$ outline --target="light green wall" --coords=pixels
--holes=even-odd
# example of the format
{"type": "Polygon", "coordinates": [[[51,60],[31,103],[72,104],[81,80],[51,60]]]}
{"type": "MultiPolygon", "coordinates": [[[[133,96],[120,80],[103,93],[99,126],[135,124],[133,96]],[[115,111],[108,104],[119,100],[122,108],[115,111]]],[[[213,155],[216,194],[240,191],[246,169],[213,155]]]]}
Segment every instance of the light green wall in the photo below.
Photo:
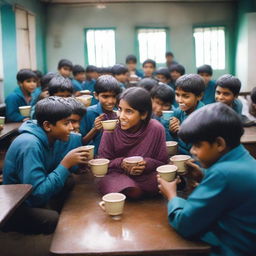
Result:
{"type": "MultiPolygon", "coordinates": [[[[209,25],[226,25],[228,34],[233,35],[233,27],[234,21],[235,5],[230,2],[223,3],[153,3],[111,4],[107,4],[107,8],[101,10],[92,5],[87,6],[83,5],[75,6],[53,5],[48,7],[47,12],[47,19],[48,23],[47,30],[47,52],[48,56],[47,61],[48,71],[55,71],[58,61],[62,58],[67,58],[71,60],[76,64],[85,65],[84,42],[85,44],[84,29],[92,27],[116,27],[116,52],[117,62],[123,63],[127,54],[136,53],[135,44],[135,28],[140,26],[155,27],[170,27],[170,43],[169,47],[175,54],[177,60],[185,66],[188,73],[196,71],[194,51],[193,26],[200,24],[209,25]]],[[[229,61],[232,48],[233,40],[227,40],[227,60],[229,61]]],[[[215,76],[231,71],[231,65],[228,63],[227,69],[220,72],[215,72],[215,76]]]]}
{"type": "Polygon", "coordinates": [[[46,70],[45,51],[45,6],[38,1],[32,0],[7,0],[3,1],[0,1],[1,9],[2,33],[3,55],[3,62],[4,90],[5,98],[17,85],[16,80],[17,66],[16,39],[15,16],[13,7],[16,4],[35,14],[36,18],[36,39],[37,69],[38,69],[44,72],[46,70]]]}

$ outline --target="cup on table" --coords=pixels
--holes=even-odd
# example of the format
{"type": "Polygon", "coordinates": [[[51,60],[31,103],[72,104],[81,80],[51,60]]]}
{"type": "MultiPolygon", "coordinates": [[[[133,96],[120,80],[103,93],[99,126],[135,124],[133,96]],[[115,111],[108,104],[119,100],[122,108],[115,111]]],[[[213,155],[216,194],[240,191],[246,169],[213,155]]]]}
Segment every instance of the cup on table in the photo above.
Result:
{"type": "Polygon", "coordinates": [[[169,182],[174,180],[176,178],[177,170],[178,169],[177,166],[173,165],[161,165],[163,166],[159,166],[156,170],[162,179],[163,179],[169,182]]]}
{"type": "Polygon", "coordinates": [[[79,91],[81,95],[91,95],[91,94],[90,90],[83,90],[79,91]]]}
{"type": "Polygon", "coordinates": [[[139,162],[143,161],[143,157],[139,156],[134,156],[125,158],[124,159],[123,161],[129,166],[129,170],[131,170],[132,167],[137,166],[139,162]]]}
{"type": "Polygon", "coordinates": [[[173,115],[174,111],[170,111],[172,110],[168,111],[162,111],[162,115],[164,120],[169,121],[173,115]]]}
{"type": "Polygon", "coordinates": [[[118,120],[116,119],[112,119],[114,120],[109,120],[101,121],[103,128],[105,131],[113,131],[116,127],[118,120]]]}
{"type": "Polygon", "coordinates": [[[92,104],[91,103],[93,96],[89,95],[83,95],[76,97],[76,99],[83,103],[86,107],[88,107],[92,104]]]}
{"type": "Polygon", "coordinates": [[[104,177],[106,174],[108,170],[108,165],[110,161],[108,159],[102,158],[98,158],[100,159],[93,159],[89,161],[89,163],[91,170],[95,177],[104,177]]]}
{"type": "Polygon", "coordinates": [[[5,123],[5,117],[1,116],[0,117],[0,125],[4,125],[5,123]]]}
{"type": "Polygon", "coordinates": [[[88,150],[89,151],[89,155],[88,160],[90,160],[94,158],[94,150],[95,146],[93,145],[88,145],[84,146],[85,150],[88,150]]]}
{"type": "Polygon", "coordinates": [[[31,106],[20,106],[19,109],[21,115],[24,116],[29,117],[30,116],[31,106]]]}
{"type": "Polygon", "coordinates": [[[174,141],[166,141],[167,153],[168,151],[169,156],[172,156],[177,154],[178,150],[178,142],[174,141]]]}
{"type": "Polygon", "coordinates": [[[102,197],[102,201],[99,204],[99,205],[103,211],[105,211],[108,215],[115,216],[121,215],[123,213],[124,205],[124,204],[126,197],[124,194],[120,193],[110,193],[108,194],[107,194],[102,197]]]}
{"type": "Polygon", "coordinates": [[[192,158],[188,155],[175,155],[170,158],[170,159],[173,164],[178,167],[178,174],[185,174],[187,170],[186,169],[185,162],[190,159],[192,158]]]}

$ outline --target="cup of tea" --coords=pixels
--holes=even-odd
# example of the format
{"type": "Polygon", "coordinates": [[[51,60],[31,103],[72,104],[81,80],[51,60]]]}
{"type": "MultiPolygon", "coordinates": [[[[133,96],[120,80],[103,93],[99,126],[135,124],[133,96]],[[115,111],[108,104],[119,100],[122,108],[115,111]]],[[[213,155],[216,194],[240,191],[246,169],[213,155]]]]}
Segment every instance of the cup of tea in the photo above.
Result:
{"type": "Polygon", "coordinates": [[[108,215],[115,216],[121,215],[123,213],[124,205],[124,204],[126,197],[124,194],[120,193],[110,193],[108,194],[107,194],[102,197],[102,201],[99,204],[99,205],[103,211],[105,211],[108,215]]]}
{"type": "Polygon", "coordinates": [[[185,162],[190,159],[191,159],[191,156],[187,155],[175,155],[171,157],[170,160],[176,167],[177,165],[178,171],[177,169],[178,174],[185,174],[187,170],[186,169],[185,162]]]}
{"type": "Polygon", "coordinates": [[[174,111],[170,111],[172,110],[168,111],[162,111],[162,116],[164,120],[169,121],[173,115],[174,113],[174,111]]]}
{"type": "Polygon", "coordinates": [[[108,170],[108,165],[110,161],[108,159],[102,158],[98,158],[100,159],[93,159],[89,161],[89,165],[91,169],[91,170],[95,177],[104,177],[106,174],[108,170]]]}
{"type": "Polygon", "coordinates": [[[124,159],[123,161],[129,166],[129,170],[130,169],[135,166],[137,166],[139,162],[143,161],[143,157],[139,156],[134,156],[125,158],[124,159]]]}
{"type": "Polygon", "coordinates": [[[83,90],[79,91],[81,95],[91,95],[91,94],[90,90],[83,90]]]}
{"type": "Polygon", "coordinates": [[[167,153],[168,151],[169,156],[172,156],[177,154],[178,150],[178,142],[174,141],[166,141],[167,153]]]}
{"type": "Polygon", "coordinates": [[[19,109],[21,115],[27,117],[29,117],[30,116],[31,106],[20,106],[19,109]]]}
{"type": "Polygon", "coordinates": [[[109,120],[101,121],[103,128],[105,131],[113,131],[115,129],[118,122],[118,120],[116,119],[112,119],[114,120],[109,120]]]}
{"type": "Polygon", "coordinates": [[[0,117],[0,125],[4,125],[5,123],[5,117],[1,116],[0,117]]]}
{"type": "Polygon", "coordinates": [[[92,104],[91,103],[93,96],[89,95],[83,95],[76,97],[76,99],[83,103],[86,107],[88,107],[92,104]]]}
{"type": "Polygon", "coordinates": [[[163,179],[169,182],[174,180],[176,178],[177,168],[178,170],[177,166],[173,165],[161,165],[163,166],[159,166],[156,170],[162,179],[163,179]]]}
{"type": "Polygon", "coordinates": [[[89,155],[88,160],[90,160],[94,158],[94,150],[95,146],[93,145],[88,145],[84,146],[85,150],[88,150],[89,151],[89,155]]]}

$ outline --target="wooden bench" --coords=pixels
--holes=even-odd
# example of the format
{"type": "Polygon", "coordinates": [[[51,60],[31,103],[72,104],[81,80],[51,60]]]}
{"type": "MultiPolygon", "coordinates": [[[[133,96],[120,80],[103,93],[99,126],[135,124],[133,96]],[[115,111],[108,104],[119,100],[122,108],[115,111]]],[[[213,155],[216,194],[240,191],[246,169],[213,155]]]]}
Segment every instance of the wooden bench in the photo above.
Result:
{"type": "Polygon", "coordinates": [[[253,127],[245,127],[244,130],[244,134],[241,138],[241,142],[254,158],[256,158],[256,126],[251,126],[253,127]]]}

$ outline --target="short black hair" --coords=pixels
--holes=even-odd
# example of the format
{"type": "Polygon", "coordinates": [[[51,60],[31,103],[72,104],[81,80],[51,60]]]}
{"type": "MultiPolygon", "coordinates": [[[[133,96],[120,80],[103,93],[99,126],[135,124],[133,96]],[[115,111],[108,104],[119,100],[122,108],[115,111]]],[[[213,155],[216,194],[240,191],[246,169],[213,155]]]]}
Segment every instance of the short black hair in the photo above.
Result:
{"type": "Polygon", "coordinates": [[[213,73],[213,70],[211,66],[206,64],[204,65],[203,65],[197,68],[197,74],[204,73],[209,74],[211,77],[213,73]]]}
{"type": "Polygon", "coordinates": [[[97,72],[98,72],[98,68],[96,66],[92,65],[88,65],[85,70],[86,73],[97,72]]]}
{"type": "Polygon", "coordinates": [[[65,66],[70,68],[72,70],[73,69],[73,65],[71,61],[66,59],[61,59],[58,64],[58,69],[59,71],[62,67],[66,67],[65,66]]]}
{"type": "Polygon", "coordinates": [[[62,76],[58,75],[56,76],[55,76],[50,80],[48,89],[49,91],[49,95],[52,96],[57,93],[60,92],[69,91],[67,92],[73,93],[73,89],[71,81],[69,78],[65,78],[62,76]]]}
{"type": "Polygon", "coordinates": [[[141,79],[138,83],[138,87],[139,87],[146,89],[149,93],[154,87],[156,87],[158,84],[157,80],[156,80],[152,78],[145,78],[141,79]]]}
{"type": "Polygon", "coordinates": [[[17,74],[16,78],[17,80],[17,81],[22,83],[26,80],[33,78],[37,80],[37,76],[32,70],[28,69],[21,69],[17,74]]]}
{"type": "Polygon", "coordinates": [[[132,62],[136,64],[137,63],[137,59],[135,55],[128,55],[126,58],[126,64],[129,64],[127,63],[132,62]]]}
{"type": "Polygon", "coordinates": [[[183,122],[178,133],[178,135],[184,142],[189,143],[197,143],[201,141],[214,142],[217,137],[222,137],[225,141],[228,147],[233,148],[240,144],[240,139],[244,132],[243,126],[239,116],[232,108],[223,103],[217,102],[218,103],[209,104],[195,111],[189,115],[187,119],[183,122]]]}
{"type": "Polygon", "coordinates": [[[218,86],[222,88],[225,88],[229,89],[236,97],[239,93],[241,88],[241,81],[236,77],[230,74],[224,74],[226,75],[222,75],[216,82],[216,86],[218,86]]]}
{"type": "Polygon", "coordinates": [[[172,56],[170,57],[174,57],[174,54],[173,53],[169,51],[170,52],[166,52],[165,57],[172,56]]]}
{"type": "Polygon", "coordinates": [[[161,74],[159,75],[164,75],[166,79],[169,79],[167,80],[171,79],[171,76],[168,68],[162,67],[160,67],[160,68],[156,70],[156,75],[161,74]]]}
{"type": "Polygon", "coordinates": [[[55,125],[57,121],[67,118],[72,114],[72,106],[65,98],[54,96],[52,96],[38,101],[35,107],[35,115],[37,122],[39,126],[43,126],[43,121],[47,121],[52,124],[55,125]]]}
{"type": "Polygon", "coordinates": [[[36,75],[38,79],[41,79],[43,75],[41,71],[39,70],[33,70],[33,71],[36,75]]]}
{"type": "Polygon", "coordinates": [[[151,90],[151,97],[152,99],[156,98],[159,99],[165,103],[168,103],[173,104],[175,97],[175,93],[173,89],[169,86],[165,84],[162,83],[158,85],[151,90]]]}
{"type": "Polygon", "coordinates": [[[181,74],[182,75],[186,74],[185,73],[185,69],[183,65],[179,64],[172,64],[169,69],[170,73],[171,72],[175,71],[181,74]]]}
{"type": "Polygon", "coordinates": [[[145,120],[144,119],[145,124],[148,124],[151,118],[152,112],[152,104],[150,95],[148,91],[142,88],[138,87],[132,87],[127,89],[120,95],[119,99],[119,103],[122,99],[125,101],[134,109],[136,110],[142,115],[146,113],[147,113],[147,116],[145,120]]]}
{"type": "Polygon", "coordinates": [[[84,67],[83,67],[80,65],[74,65],[73,67],[73,71],[72,69],[73,76],[75,76],[80,73],[85,73],[85,71],[84,67]]]}
{"type": "Polygon", "coordinates": [[[112,92],[116,94],[117,95],[121,93],[121,88],[118,82],[113,76],[109,75],[101,75],[96,81],[96,83],[94,89],[96,94],[102,93],[105,92],[112,92]]]}
{"type": "Polygon", "coordinates": [[[142,67],[143,67],[148,63],[152,64],[155,69],[156,67],[156,62],[155,61],[151,59],[148,59],[144,61],[142,65],[142,67]]]}
{"type": "Polygon", "coordinates": [[[192,93],[196,95],[196,96],[200,96],[204,92],[205,88],[204,80],[203,79],[200,75],[196,74],[187,74],[180,77],[176,80],[176,90],[179,89],[183,90],[183,91],[192,93]]]}
{"type": "Polygon", "coordinates": [[[86,107],[79,101],[75,98],[73,97],[69,97],[65,99],[72,105],[72,111],[73,109],[72,114],[74,114],[78,115],[82,118],[85,115],[86,111],[86,107]]]}
{"type": "Polygon", "coordinates": [[[251,101],[255,104],[256,104],[256,87],[254,87],[251,92],[250,97],[251,97],[251,101]]]}
{"type": "Polygon", "coordinates": [[[42,91],[44,91],[48,89],[49,85],[49,83],[51,80],[55,75],[53,72],[50,72],[48,73],[41,78],[41,87],[42,91]]]}
{"type": "Polygon", "coordinates": [[[128,72],[128,68],[125,66],[121,64],[117,64],[113,66],[111,70],[111,73],[114,75],[126,74],[128,72]]]}

